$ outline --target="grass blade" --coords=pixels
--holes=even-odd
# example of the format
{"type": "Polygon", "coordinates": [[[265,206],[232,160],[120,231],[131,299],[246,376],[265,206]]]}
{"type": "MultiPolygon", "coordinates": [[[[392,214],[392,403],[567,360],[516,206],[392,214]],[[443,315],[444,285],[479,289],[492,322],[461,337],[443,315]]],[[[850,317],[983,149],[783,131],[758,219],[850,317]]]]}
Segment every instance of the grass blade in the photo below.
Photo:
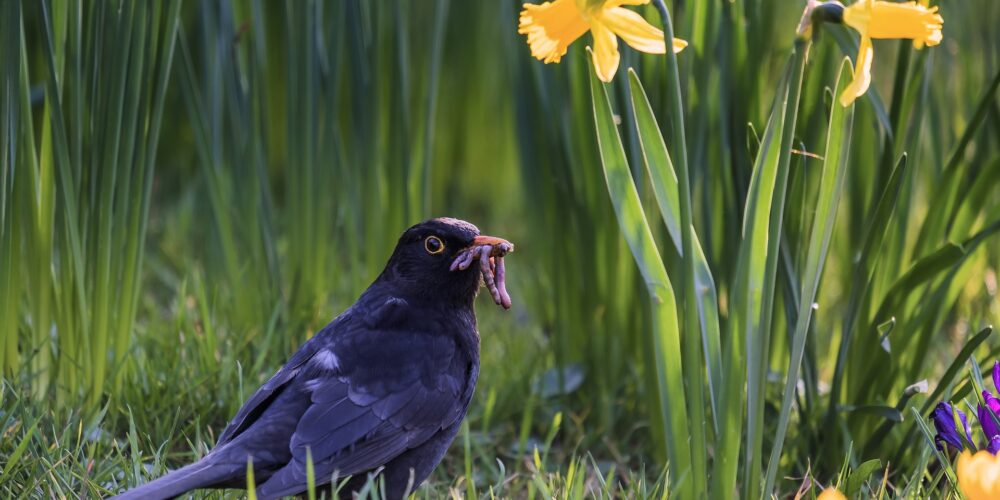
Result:
{"type": "Polygon", "coordinates": [[[37,428],[38,423],[37,421],[32,424],[24,434],[19,443],[11,454],[6,459],[7,462],[4,466],[3,475],[8,475],[14,468],[26,450],[37,428]]]}

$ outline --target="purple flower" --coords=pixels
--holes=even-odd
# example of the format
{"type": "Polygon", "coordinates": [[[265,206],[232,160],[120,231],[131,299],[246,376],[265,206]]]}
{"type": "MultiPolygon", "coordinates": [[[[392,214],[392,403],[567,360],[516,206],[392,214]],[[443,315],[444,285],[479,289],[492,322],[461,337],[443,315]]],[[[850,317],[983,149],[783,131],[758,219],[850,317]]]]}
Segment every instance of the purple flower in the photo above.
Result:
{"type": "Polygon", "coordinates": [[[995,418],[1000,410],[1000,401],[989,392],[984,390],[983,397],[987,406],[981,404],[977,405],[977,415],[982,429],[988,442],[992,442],[995,437],[1000,437],[1000,429],[995,418]]]}
{"type": "MultiPolygon", "coordinates": [[[[971,429],[965,413],[946,402],[941,402],[935,408],[931,415],[932,420],[937,431],[935,438],[935,444],[940,451],[944,449],[943,443],[960,451],[964,450],[966,442],[975,450],[971,436],[971,429]],[[963,440],[955,423],[954,417],[956,413],[964,429],[966,439],[963,440]]],[[[995,361],[992,372],[992,376],[996,393],[986,390],[982,391],[982,403],[977,405],[976,414],[985,439],[982,446],[993,455],[1000,453],[1000,361],[995,361]]]]}
{"type": "MultiPolygon", "coordinates": [[[[946,443],[956,449],[960,451],[964,449],[962,441],[955,425],[952,411],[952,407],[949,403],[943,402],[937,405],[932,413],[932,419],[937,432],[935,439],[938,448],[943,450],[942,442],[946,443]]],[[[965,413],[960,410],[955,409],[964,429],[967,440],[971,443],[971,430],[968,422],[965,413]]],[[[980,422],[983,423],[982,413],[980,413],[980,422]]],[[[997,439],[998,447],[1000,447],[1000,439],[997,439]]]]}
{"type": "MultiPolygon", "coordinates": [[[[987,448],[991,453],[996,454],[1000,449],[1000,418],[1000,400],[988,391],[984,390],[982,394],[985,406],[981,404],[977,405],[977,416],[987,441],[987,448]]],[[[1000,390],[1000,362],[995,362],[992,373],[995,389],[1000,390]]]]}
{"type": "Polygon", "coordinates": [[[1000,452],[1000,436],[994,436],[987,445],[987,450],[992,454],[996,455],[999,450],[1000,452]]]}

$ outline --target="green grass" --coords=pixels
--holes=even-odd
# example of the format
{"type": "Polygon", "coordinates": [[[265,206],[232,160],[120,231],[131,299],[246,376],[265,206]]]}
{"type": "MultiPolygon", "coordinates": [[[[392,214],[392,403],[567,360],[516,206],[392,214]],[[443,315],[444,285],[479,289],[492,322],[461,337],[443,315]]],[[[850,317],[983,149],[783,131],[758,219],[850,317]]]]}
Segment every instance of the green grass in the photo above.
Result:
{"type": "Polygon", "coordinates": [[[691,43],[678,55],[645,55],[622,46],[622,67],[610,85],[593,79],[583,36],[557,66],[534,61],[517,29],[519,2],[366,1],[273,3],[257,0],[153,3],[7,0],[0,5],[0,497],[94,497],[151,478],[207,452],[238,405],[308,337],[352,302],[381,269],[402,229],[428,216],[462,217],[518,245],[508,265],[514,309],[507,314],[479,300],[484,365],[467,425],[419,497],[693,497],[706,490],[712,498],[813,495],[830,483],[859,496],[955,495],[948,457],[934,452],[924,419],[938,400],[975,403],[984,370],[1000,353],[991,328],[1000,318],[997,277],[1000,261],[1000,46],[994,27],[1000,8],[987,0],[942,3],[944,42],[917,52],[908,41],[876,41],[873,85],[850,109],[835,103],[858,43],[854,32],[828,25],[812,43],[794,41],[802,4],[774,0],[677,2],[633,8],[646,18],[691,43]]]}

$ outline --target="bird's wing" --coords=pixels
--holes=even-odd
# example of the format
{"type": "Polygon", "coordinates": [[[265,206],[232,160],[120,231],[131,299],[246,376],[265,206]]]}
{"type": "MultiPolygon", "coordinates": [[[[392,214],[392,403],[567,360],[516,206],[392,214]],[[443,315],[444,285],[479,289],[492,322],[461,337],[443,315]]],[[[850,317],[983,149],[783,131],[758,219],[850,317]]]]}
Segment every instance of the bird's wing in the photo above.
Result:
{"type": "Polygon", "coordinates": [[[293,457],[290,463],[270,477],[262,487],[267,496],[288,494],[300,491],[306,480],[306,460],[311,455],[317,479],[330,478],[335,471],[343,477],[373,470],[426,441],[440,430],[449,427],[461,418],[468,402],[468,381],[473,367],[461,356],[456,356],[457,348],[454,341],[442,336],[397,332],[373,331],[336,346],[335,360],[341,361],[340,374],[322,375],[305,381],[303,386],[310,394],[311,403],[298,423],[290,444],[293,457]],[[356,360],[368,360],[368,364],[352,363],[356,360]]]}
{"type": "Polygon", "coordinates": [[[256,421],[282,391],[288,383],[296,377],[306,364],[323,346],[322,333],[326,331],[332,331],[338,322],[345,322],[349,313],[345,313],[333,321],[306,343],[290,358],[286,364],[256,391],[244,404],[220,436],[216,448],[231,441],[256,421]]]}

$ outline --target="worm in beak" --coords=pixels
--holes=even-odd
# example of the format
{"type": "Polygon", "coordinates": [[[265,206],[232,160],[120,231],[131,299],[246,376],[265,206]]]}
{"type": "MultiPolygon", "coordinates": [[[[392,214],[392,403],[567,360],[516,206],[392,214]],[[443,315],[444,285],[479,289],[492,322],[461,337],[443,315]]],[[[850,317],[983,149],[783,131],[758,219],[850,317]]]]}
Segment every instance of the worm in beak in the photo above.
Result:
{"type": "Polygon", "coordinates": [[[512,303],[505,286],[505,270],[503,258],[508,253],[513,252],[514,248],[513,244],[503,239],[489,236],[476,236],[471,246],[459,251],[450,267],[451,271],[468,269],[477,258],[480,263],[480,271],[484,281],[495,303],[506,309],[510,309],[512,303]]]}

